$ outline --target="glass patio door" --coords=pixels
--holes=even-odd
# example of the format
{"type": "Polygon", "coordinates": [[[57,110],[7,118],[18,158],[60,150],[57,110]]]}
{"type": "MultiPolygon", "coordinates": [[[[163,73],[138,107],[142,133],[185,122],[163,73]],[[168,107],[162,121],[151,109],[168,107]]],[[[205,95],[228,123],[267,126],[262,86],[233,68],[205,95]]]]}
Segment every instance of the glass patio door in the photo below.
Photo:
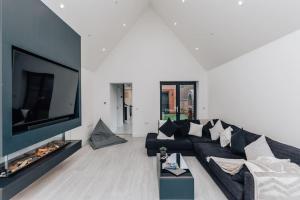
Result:
{"type": "Polygon", "coordinates": [[[162,120],[166,120],[169,118],[172,120],[196,119],[196,82],[161,82],[160,87],[160,102],[161,106],[160,117],[162,120]]]}

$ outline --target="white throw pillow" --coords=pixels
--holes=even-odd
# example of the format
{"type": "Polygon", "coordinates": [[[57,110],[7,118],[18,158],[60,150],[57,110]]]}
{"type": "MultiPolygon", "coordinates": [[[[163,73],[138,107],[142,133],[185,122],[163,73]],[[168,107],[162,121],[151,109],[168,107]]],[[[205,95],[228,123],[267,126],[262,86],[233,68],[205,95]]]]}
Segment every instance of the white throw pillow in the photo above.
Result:
{"type": "Polygon", "coordinates": [[[167,122],[167,120],[159,120],[158,123],[158,134],[163,134],[159,129],[161,126],[167,122]]]}
{"type": "Polygon", "coordinates": [[[218,139],[219,139],[220,135],[224,130],[224,129],[220,120],[218,120],[218,121],[213,128],[210,129],[211,139],[214,141],[218,139]]]}
{"type": "Polygon", "coordinates": [[[228,128],[223,131],[220,135],[220,143],[221,147],[225,147],[229,145],[231,141],[231,137],[233,129],[229,126],[228,128]]]}
{"type": "Polygon", "coordinates": [[[190,123],[190,126],[189,135],[193,135],[195,136],[202,137],[202,133],[203,125],[201,124],[190,123]]]}
{"type": "Polygon", "coordinates": [[[166,136],[164,133],[159,130],[159,128],[167,122],[167,120],[159,120],[158,127],[158,134],[157,139],[160,140],[174,140],[174,135],[170,137],[166,136]]]}
{"type": "Polygon", "coordinates": [[[270,148],[266,140],[265,136],[262,136],[255,141],[251,143],[244,148],[246,154],[247,160],[255,160],[259,157],[275,157],[270,148]]]}

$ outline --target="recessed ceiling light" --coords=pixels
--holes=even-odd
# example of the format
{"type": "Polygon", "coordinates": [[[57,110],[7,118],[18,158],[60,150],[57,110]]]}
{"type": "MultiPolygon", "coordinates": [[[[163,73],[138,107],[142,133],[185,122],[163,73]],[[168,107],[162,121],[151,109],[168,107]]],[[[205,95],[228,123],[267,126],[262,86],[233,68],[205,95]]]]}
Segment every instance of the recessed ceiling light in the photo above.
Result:
{"type": "Polygon", "coordinates": [[[107,49],[106,48],[102,48],[102,52],[106,52],[107,49]]]}
{"type": "Polygon", "coordinates": [[[174,22],[174,26],[177,26],[177,22],[174,22]]]}
{"type": "Polygon", "coordinates": [[[182,0],[182,3],[185,3],[185,0],[182,0]]]}
{"type": "Polygon", "coordinates": [[[123,23],[122,26],[125,27],[128,25],[125,23],[123,23]]]}
{"type": "Polygon", "coordinates": [[[197,47],[194,49],[197,51],[200,49],[197,47]]]}
{"type": "Polygon", "coordinates": [[[60,6],[61,10],[62,9],[65,7],[63,3],[61,3],[60,6]]]}
{"type": "Polygon", "coordinates": [[[245,3],[241,0],[239,2],[238,0],[238,5],[241,6],[245,3]]]}

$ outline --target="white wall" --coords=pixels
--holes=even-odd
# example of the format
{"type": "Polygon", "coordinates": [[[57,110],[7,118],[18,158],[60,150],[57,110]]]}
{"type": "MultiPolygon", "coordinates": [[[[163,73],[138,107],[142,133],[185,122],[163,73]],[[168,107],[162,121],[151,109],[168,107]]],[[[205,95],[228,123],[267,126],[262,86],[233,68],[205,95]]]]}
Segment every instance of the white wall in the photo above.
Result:
{"type": "Polygon", "coordinates": [[[199,64],[172,32],[152,10],[147,10],[137,23],[120,42],[114,49],[98,69],[95,74],[95,103],[94,112],[95,110],[94,123],[101,117],[109,126],[113,125],[110,110],[110,83],[132,83],[133,91],[133,136],[144,136],[151,131],[157,131],[157,121],[160,116],[160,81],[199,81],[198,95],[198,117],[207,118],[207,72],[199,64]]]}
{"type": "Polygon", "coordinates": [[[211,117],[220,117],[226,121],[239,125],[250,131],[269,136],[272,138],[294,146],[300,147],[300,55],[300,30],[287,36],[245,55],[219,67],[209,72],[209,112],[211,117]]]}
{"type": "Polygon", "coordinates": [[[97,92],[97,90],[94,90],[94,76],[93,72],[88,70],[84,68],[82,68],[81,75],[81,93],[82,97],[81,101],[82,105],[82,126],[79,127],[75,129],[71,130],[66,133],[66,138],[69,139],[76,140],[74,139],[79,139],[83,140],[83,144],[86,144],[87,141],[91,132],[96,124],[93,123],[94,101],[94,92],[97,92]]]}

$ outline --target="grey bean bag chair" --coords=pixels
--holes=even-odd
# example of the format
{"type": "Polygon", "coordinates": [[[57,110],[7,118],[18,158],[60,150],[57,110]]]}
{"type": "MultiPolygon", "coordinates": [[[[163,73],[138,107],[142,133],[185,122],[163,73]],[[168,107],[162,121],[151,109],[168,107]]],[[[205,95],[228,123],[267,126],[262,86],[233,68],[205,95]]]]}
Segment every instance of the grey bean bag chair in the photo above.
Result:
{"type": "Polygon", "coordinates": [[[89,142],[90,145],[94,150],[97,149],[109,146],[124,143],[128,141],[116,135],[106,126],[104,122],[100,119],[90,137],[89,142]]]}

